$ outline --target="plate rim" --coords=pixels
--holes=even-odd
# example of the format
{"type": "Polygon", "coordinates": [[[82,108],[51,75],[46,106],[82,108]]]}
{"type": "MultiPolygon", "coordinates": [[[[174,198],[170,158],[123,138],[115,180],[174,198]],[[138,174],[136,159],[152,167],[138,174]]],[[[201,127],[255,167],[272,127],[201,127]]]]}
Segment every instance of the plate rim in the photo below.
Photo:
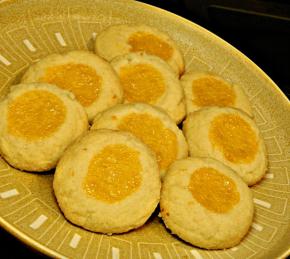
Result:
{"type": "MultiPolygon", "coordinates": [[[[183,17],[171,12],[155,6],[135,0],[121,0],[121,2],[139,5],[139,7],[149,10],[153,10],[155,12],[159,12],[162,16],[166,16],[170,18],[174,19],[183,24],[186,24],[191,27],[194,27],[195,30],[199,30],[200,34],[205,34],[215,42],[221,44],[234,55],[239,57],[239,59],[244,60],[258,72],[262,77],[268,81],[273,89],[279,94],[279,98],[283,99],[286,105],[288,104],[289,112],[290,110],[290,101],[284,93],[274,81],[269,77],[265,71],[264,71],[248,57],[231,44],[209,30],[196,23],[189,20],[183,17]]],[[[0,218],[0,227],[1,227],[10,234],[11,234],[20,241],[31,248],[48,256],[52,256],[56,258],[68,258],[63,255],[55,251],[40,243],[36,240],[30,237],[13,225],[5,220],[1,215],[0,218]]],[[[0,2],[0,9],[6,6],[10,5],[17,4],[18,0],[5,0],[0,2]]],[[[287,258],[290,254],[290,245],[288,249],[282,253],[276,258],[287,258]]],[[[112,2],[120,2],[120,0],[112,0],[112,2]]],[[[97,2],[104,0],[95,0],[97,2]]]]}

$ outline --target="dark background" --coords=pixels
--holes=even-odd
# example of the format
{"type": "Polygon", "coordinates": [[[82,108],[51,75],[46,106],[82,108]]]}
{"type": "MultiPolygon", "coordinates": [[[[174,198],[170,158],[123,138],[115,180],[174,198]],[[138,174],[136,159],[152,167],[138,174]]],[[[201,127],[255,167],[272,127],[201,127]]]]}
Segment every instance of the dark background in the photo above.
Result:
{"type": "Polygon", "coordinates": [[[290,94],[290,71],[289,67],[290,55],[290,0],[188,0],[144,0],[142,1],[165,9],[184,17],[198,24],[214,33],[234,46],[248,57],[264,70],[289,98],[290,94]]]}
{"type": "MultiPolygon", "coordinates": [[[[144,0],[144,2],[160,7],[182,16],[204,27],[230,43],[246,55],[268,74],[289,98],[290,96],[290,71],[289,67],[290,53],[290,0],[244,0],[242,1],[230,0],[144,0]]],[[[45,258],[45,257],[27,247],[4,230],[0,229],[1,258],[45,258]]]]}

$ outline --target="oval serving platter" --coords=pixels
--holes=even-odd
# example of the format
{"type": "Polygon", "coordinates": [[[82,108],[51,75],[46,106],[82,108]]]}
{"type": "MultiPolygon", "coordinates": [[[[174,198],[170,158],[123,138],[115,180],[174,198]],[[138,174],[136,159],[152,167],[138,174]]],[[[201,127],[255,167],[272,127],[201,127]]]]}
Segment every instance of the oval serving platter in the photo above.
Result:
{"type": "Polygon", "coordinates": [[[290,234],[290,176],[290,147],[289,143],[290,113],[289,101],[267,75],[246,57],[230,45],[213,34],[195,24],[168,12],[139,2],[120,0],[109,1],[103,0],[67,0],[59,1],[55,0],[45,1],[29,0],[25,1],[8,1],[0,5],[0,96],[5,96],[10,85],[18,82],[20,77],[30,64],[51,53],[80,49],[92,49],[94,39],[98,33],[111,24],[127,24],[138,23],[150,25],[168,33],[179,45],[184,55],[187,69],[215,72],[235,84],[241,85],[250,99],[256,122],[265,140],[269,155],[269,169],[264,179],[252,189],[254,194],[255,216],[250,232],[238,246],[227,250],[209,251],[192,246],[171,235],[166,229],[156,214],[140,229],[125,234],[109,236],[90,232],[75,226],[66,221],[58,207],[52,191],[53,174],[36,174],[20,172],[12,168],[0,157],[0,225],[25,243],[52,257],[95,258],[245,258],[268,258],[285,257],[289,254],[290,234]]]}

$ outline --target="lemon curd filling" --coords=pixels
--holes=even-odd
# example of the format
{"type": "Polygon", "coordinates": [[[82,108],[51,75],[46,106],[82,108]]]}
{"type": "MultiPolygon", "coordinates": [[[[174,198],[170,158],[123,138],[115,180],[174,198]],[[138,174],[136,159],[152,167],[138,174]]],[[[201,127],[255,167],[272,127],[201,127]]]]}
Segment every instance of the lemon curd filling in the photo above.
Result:
{"type": "Polygon", "coordinates": [[[216,169],[205,167],[196,170],[192,173],[188,187],[194,198],[196,200],[203,206],[209,210],[218,213],[225,213],[229,211],[238,203],[240,199],[240,195],[237,189],[236,185],[233,180],[217,171],[216,169]]]}
{"type": "Polygon", "coordinates": [[[99,200],[109,203],[114,203],[122,200],[138,190],[141,184],[141,174],[142,168],[139,156],[139,152],[123,144],[113,144],[107,146],[92,158],[89,164],[87,174],[83,183],[83,187],[87,194],[99,200]]]}
{"type": "Polygon", "coordinates": [[[15,136],[23,138],[30,140],[36,140],[48,137],[54,133],[62,125],[65,120],[66,114],[66,108],[63,103],[61,99],[55,95],[45,90],[34,90],[25,93],[19,96],[9,104],[8,109],[7,117],[8,123],[8,129],[9,133],[15,136]]]}
{"type": "Polygon", "coordinates": [[[222,151],[225,158],[230,162],[239,164],[244,163],[249,163],[253,161],[258,151],[258,143],[256,135],[249,124],[243,119],[239,116],[234,114],[224,114],[216,117],[211,123],[209,131],[209,138],[213,146],[217,147],[218,149],[222,151]]]}
{"type": "Polygon", "coordinates": [[[75,96],[78,101],[85,107],[89,106],[96,100],[101,89],[102,82],[102,78],[95,72],[95,70],[87,65],[81,64],[67,63],[69,64],[60,65],[47,68],[44,75],[39,81],[54,84],[63,89],[71,91],[75,96]]]}
{"type": "Polygon", "coordinates": [[[158,119],[151,116],[147,114],[141,114],[133,113],[128,115],[123,118],[118,126],[119,130],[129,131],[130,132],[140,139],[147,145],[156,153],[158,163],[160,169],[165,169],[176,159],[177,155],[177,139],[174,133],[169,129],[165,128],[162,122],[158,119]]]}
{"type": "Polygon", "coordinates": [[[130,51],[132,52],[136,52],[143,51],[149,54],[157,56],[166,61],[166,60],[170,59],[173,53],[173,49],[168,43],[164,41],[152,34],[145,32],[136,32],[129,36],[128,43],[131,47],[130,51]]]}
{"type": "Polygon", "coordinates": [[[192,86],[192,92],[194,97],[193,101],[196,105],[201,106],[233,106],[235,102],[236,96],[231,86],[227,83],[221,80],[219,80],[212,76],[206,76],[208,77],[203,77],[193,81],[192,86]]]}
{"type": "Polygon", "coordinates": [[[121,68],[119,74],[120,79],[124,92],[124,97],[126,101],[131,102],[143,102],[153,104],[162,96],[166,88],[163,76],[158,70],[151,66],[147,64],[137,64],[135,65],[128,65],[121,68]]]}

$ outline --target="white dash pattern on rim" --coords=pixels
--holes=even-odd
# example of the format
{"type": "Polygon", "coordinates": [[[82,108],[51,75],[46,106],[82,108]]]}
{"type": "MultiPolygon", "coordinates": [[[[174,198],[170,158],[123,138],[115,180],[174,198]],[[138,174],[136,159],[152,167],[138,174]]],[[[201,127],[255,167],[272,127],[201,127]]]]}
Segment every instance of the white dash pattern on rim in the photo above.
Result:
{"type": "Polygon", "coordinates": [[[11,63],[8,59],[7,61],[7,58],[4,57],[4,56],[0,54],[0,60],[3,64],[7,66],[11,65],[11,63]]]}
{"type": "Polygon", "coordinates": [[[96,39],[97,33],[95,32],[92,33],[92,38],[95,39],[96,39]]]}
{"type": "Polygon", "coordinates": [[[192,249],[191,251],[190,249],[190,253],[194,256],[195,259],[203,259],[203,258],[197,250],[192,249]]]}
{"type": "Polygon", "coordinates": [[[75,233],[71,240],[69,244],[70,247],[75,248],[77,247],[81,239],[81,236],[80,235],[75,233]]]}
{"type": "Polygon", "coordinates": [[[61,33],[60,32],[56,32],[55,35],[55,36],[57,40],[61,46],[66,47],[67,45],[61,33]]]}
{"type": "Polygon", "coordinates": [[[24,39],[23,42],[25,46],[26,46],[28,50],[32,52],[36,52],[36,49],[33,45],[28,39],[24,39]]]}
{"type": "Polygon", "coordinates": [[[35,230],[42,226],[43,224],[48,218],[48,217],[42,214],[42,215],[39,216],[35,221],[30,224],[30,228],[34,229],[35,230]]]}
{"type": "Polygon", "coordinates": [[[120,253],[119,248],[113,247],[112,248],[112,259],[119,259],[120,257],[120,253]]]}
{"type": "Polygon", "coordinates": [[[3,192],[0,193],[0,197],[3,199],[6,199],[20,194],[19,193],[17,190],[18,189],[13,189],[3,192]]]}
{"type": "Polygon", "coordinates": [[[273,179],[274,177],[275,176],[271,173],[269,173],[264,176],[266,179],[273,179]]]}
{"type": "Polygon", "coordinates": [[[253,200],[255,204],[256,204],[269,209],[271,208],[271,204],[269,202],[265,201],[255,198],[253,200]]]}
{"type": "Polygon", "coordinates": [[[161,255],[159,254],[161,253],[154,252],[153,255],[154,259],[163,259],[161,255]]]}
{"type": "Polygon", "coordinates": [[[260,225],[256,223],[253,223],[252,225],[252,229],[253,228],[258,231],[261,232],[263,230],[263,226],[260,225]]]}

